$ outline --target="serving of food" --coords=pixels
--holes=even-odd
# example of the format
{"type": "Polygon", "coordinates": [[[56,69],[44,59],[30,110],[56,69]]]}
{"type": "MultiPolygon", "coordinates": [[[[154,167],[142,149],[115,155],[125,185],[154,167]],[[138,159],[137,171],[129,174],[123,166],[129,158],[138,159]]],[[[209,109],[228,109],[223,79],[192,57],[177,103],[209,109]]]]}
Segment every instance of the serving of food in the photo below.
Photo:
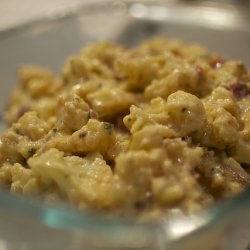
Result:
{"type": "Polygon", "coordinates": [[[57,77],[50,70],[35,66],[24,66],[18,71],[19,82],[10,99],[4,120],[10,125],[1,136],[0,151],[0,185],[11,192],[33,197],[39,197],[47,202],[56,201],[67,201],[75,207],[107,214],[138,216],[144,218],[157,218],[166,213],[168,209],[177,208],[188,214],[212,206],[215,202],[240,193],[250,182],[249,170],[250,156],[250,73],[241,61],[227,61],[196,44],[187,44],[181,41],[156,38],[145,42],[132,49],[106,42],[101,42],[85,46],[78,54],[70,57],[66,62],[61,74],[57,77]]]}

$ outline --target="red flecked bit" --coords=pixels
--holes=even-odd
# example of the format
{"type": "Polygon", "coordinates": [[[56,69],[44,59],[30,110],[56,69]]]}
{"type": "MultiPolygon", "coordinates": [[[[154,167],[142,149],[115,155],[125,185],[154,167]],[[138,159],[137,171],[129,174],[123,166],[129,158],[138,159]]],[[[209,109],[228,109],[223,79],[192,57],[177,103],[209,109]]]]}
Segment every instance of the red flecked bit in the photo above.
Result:
{"type": "Polygon", "coordinates": [[[219,59],[213,60],[211,61],[210,64],[211,67],[217,69],[221,68],[224,62],[225,61],[221,58],[217,58],[219,59]]]}
{"type": "Polygon", "coordinates": [[[204,70],[200,65],[196,65],[195,69],[197,73],[198,76],[201,77],[204,75],[204,70]]]}
{"type": "Polygon", "coordinates": [[[250,95],[250,90],[249,86],[246,85],[246,84],[239,82],[237,82],[232,84],[227,88],[238,98],[242,98],[248,95],[250,95]]]}

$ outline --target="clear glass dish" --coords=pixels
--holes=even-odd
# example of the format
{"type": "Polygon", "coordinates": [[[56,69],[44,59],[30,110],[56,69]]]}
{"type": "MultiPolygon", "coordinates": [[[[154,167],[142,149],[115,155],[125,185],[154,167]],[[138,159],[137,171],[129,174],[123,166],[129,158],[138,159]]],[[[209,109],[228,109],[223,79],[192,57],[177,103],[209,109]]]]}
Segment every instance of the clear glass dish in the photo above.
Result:
{"type": "MultiPolygon", "coordinates": [[[[173,1],[100,1],[99,4],[92,4],[74,9],[61,9],[49,14],[43,18],[0,33],[0,110],[4,111],[4,106],[12,88],[16,83],[15,73],[18,66],[24,64],[36,64],[43,65],[58,72],[66,58],[71,54],[76,52],[84,44],[98,40],[108,40],[131,46],[147,38],[158,35],[177,38],[187,41],[197,42],[220,54],[226,58],[240,58],[250,67],[250,58],[248,54],[250,47],[250,16],[247,15],[248,11],[230,5],[201,2],[197,4],[185,4],[173,1]]],[[[0,250],[42,250],[46,249],[77,250],[87,249],[92,250],[111,249],[118,250],[132,249],[165,250],[193,250],[197,249],[210,250],[214,249],[223,250],[246,250],[250,239],[250,187],[245,192],[234,198],[218,204],[214,207],[201,213],[187,217],[181,216],[178,211],[174,211],[159,222],[151,223],[137,223],[132,219],[107,218],[87,213],[81,213],[64,205],[46,206],[35,200],[30,200],[10,195],[4,191],[0,191],[0,250]]]]}

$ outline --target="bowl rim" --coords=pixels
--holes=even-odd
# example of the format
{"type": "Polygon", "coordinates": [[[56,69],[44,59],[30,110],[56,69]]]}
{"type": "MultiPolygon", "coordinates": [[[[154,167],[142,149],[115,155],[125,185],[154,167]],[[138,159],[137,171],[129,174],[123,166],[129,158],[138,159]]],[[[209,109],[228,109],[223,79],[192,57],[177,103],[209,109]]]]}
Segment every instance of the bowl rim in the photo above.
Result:
{"type": "MultiPolygon", "coordinates": [[[[134,217],[129,217],[123,218],[116,216],[108,216],[89,212],[91,211],[80,211],[64,203],[50,203],[46,204],[39,199],[33,198],[33,199],[15,194],[11,194],[5,189],[0,190],[0,211],[3,210],[9,214],[20,216],[25,219],[30,219],[38,223],[54,229],[63,230],[93,231],[96,233],[104,234],[112,237],[112,233],[121,231],[127,233],[131,230],[138,232],[147,234],[150,232],[154,234],[158,232],[161,234],[161,241],[168,245],[178,244],[196,239],[197,236],[205,234],[221,224],[229,222],[239,215],[243,210],[249,208],[250,204],[250,185],[241,193],[231,198],[219,202],[215,205],[200,212],[185,216],[185,225],[193,225],[193,219],[198,220],[197,226],[177,237],[166,236],[166,231],[171,230],[174,224],[165,224],[166,217],[156,221],[147,222],[136,221],[134,217]]],[[[177,218],[176,222],[183,222],[183,218],[177,218]]]]}
{"type": "MultiPolygon", "coordinates": [[[[249,29],[250,17],[249,13],[250,9],[250,5],[245,6],[241,5],[236,5],[232,3],[202,0],[198,2],[192,2],[169,0],[104,0],[96,2],[92,2],[90,0],[84,3],[77,3],[71,6],[56,8],[53,10],[43,14],[44,15],[14,25],[10,27],[0,29],[0,39],[4,38],[4,37],[24,31],[37,25],[41,25],[56,22],[77,16],[78,15],[90,14],[95,13],[101,11],[117,11],[117,9],[125,7],[125,8],[129,8],[133,5],[137,4],[147,6],[155,6],[166,7],[179,10],[183,9],[191,11],[198,9],[197,13],[193,13],[194,16],[198,15],[201,16],[200,12],[205,13],[211,11],[215,11],[219,9],[222,15],[227,14],[231,14],[231,18],[233,18],[233,22],[231,22],[229,26],[234,28],[234,25],[245,28],[249,29]]],[[[188,18],[179,20],[182,23],[189,23],[188,18]]],[[[167,17],[160,17],[163,18],[171,18],[175,17],[175,13],[167,17]]],[[[207,25],[207,20],[206,22],[202,22],[202,26],[207,25]]],[[[213,17],[209,20],[212,21],[213,17]]],[[[156,20],[160,20],[157,17],[156,20]]],[[[190,22],[193,24],[193,21],[190,22]]]]}

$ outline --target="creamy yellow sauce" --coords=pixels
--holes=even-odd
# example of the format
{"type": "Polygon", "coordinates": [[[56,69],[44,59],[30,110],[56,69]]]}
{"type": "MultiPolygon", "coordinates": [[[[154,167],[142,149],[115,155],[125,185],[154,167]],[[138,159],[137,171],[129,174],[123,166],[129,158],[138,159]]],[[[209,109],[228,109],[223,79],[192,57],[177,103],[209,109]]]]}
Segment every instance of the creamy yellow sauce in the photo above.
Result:
{"type": "Polygon", "coordinates": [[[19,82],[10,99],[5,118],[10,126],[0,138],[0,184],[10,189],[10,192],[39,197],[46,201],[63,200],[80,209],[86,208],[96,211],[121,215],[160,216],[170,208],[178,208],[187,213],[201,210],[219,200],[239,193],[249,184],[250,178],[247,169],[250,163],[250,73],[241,61],[226,61],[196,44],[188,44],[178,41],[158,38],[145,42],[137,47],[130,49],[109,43],[102,42],[86,46],[76,55],[72,56],[67,60],[60,76],[56,77],[51,71],[35,66],[24,66],[18,71],[19,82]]]}

